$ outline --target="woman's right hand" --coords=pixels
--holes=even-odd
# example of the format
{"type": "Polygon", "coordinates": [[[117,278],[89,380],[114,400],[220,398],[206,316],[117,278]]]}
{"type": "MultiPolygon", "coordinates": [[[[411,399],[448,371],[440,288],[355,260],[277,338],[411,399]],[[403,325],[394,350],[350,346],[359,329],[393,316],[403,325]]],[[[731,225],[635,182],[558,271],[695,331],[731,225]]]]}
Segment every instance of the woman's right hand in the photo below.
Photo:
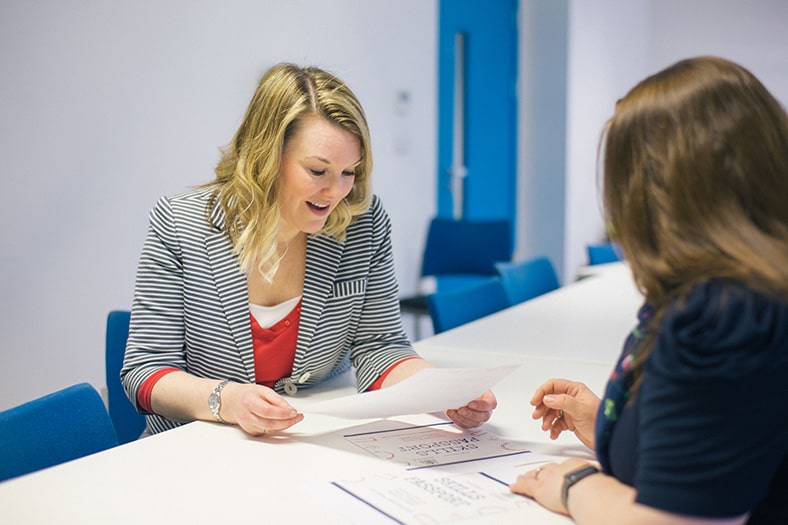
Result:
{"type": "Polygon", "coordinates": [[[223,388],[222,395],[221,416],[225,421],[239,425],[244,431],[251,435],[256,436],[280,431],[288,428],[303,420],[304,416],[291,406],[284,398],[268,387],[255,384],[229,383],[223,388]]]}
{"type": "Polygon", "coordinates": [[[572,431],[584,445],[593,450],[595,440],[594,435],[596,418],[600,403],[600,399],[583,383],[570,381],[563,379],[551,379],[538,388],[530,401],[531,405],[535,407],[532,415],[533,419],[542,419],[542,430],[550,431],[550,438],[555,439],[565,430],[572,431]]]}

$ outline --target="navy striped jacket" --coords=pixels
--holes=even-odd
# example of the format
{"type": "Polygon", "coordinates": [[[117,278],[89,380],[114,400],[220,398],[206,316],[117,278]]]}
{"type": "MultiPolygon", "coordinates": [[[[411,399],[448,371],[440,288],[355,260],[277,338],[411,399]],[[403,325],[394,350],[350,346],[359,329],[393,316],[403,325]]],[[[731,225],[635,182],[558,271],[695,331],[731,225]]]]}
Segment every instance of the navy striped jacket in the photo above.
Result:
{"type": "MultiPolygon", "coordinates": [[[[206,213],[211,190],[200,189],[175,198],[161,198],[150,214],[150,226],[138,265],[129,335],[121,378],[128,396],[136,404],[138,389],[151,374],[164,367],[174,367],[200,377],[253,383],[255,376],[247,283],[224,229],[224,214],[218,206],[206,213]]],[[[292,393],[351,367],[355,368],[358,391],[364,391],[390,366],[401,359],[415,355],[401,324],[390,234],[390,220],[376,195],[369,210],[348,227],[346,240],[341,243],[325,235],[310,235],[307,242],[306,266],[299,333],[292,375],[277,382],[274,388],[279,393],[292,393]]],[[[146,415],[150,432],[167,430],[180,424],[155,415],[146,415]]]]}

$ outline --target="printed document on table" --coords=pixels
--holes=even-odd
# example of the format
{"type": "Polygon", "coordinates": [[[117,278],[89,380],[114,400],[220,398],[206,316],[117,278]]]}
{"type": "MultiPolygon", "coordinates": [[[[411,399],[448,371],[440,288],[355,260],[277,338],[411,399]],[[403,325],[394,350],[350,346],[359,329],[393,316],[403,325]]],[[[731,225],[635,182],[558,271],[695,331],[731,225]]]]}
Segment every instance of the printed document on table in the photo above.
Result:
{"type": "Polygon", "coordinates": [[[449,525],[479,523],[501,525],[511,523],[548,523],[546,513],[534,500],[512,493],[506,485],[483,473],[473,472],[451,475],[438,471],[429,470],[396,475],[372,475],[362,478],[332,482],[336,490],[333,498],[342,502],[344,515],[358,517],[364,515],[364,523],[388,523],[432,525],[445,524],[449,525]]]}
{"type": "Polygon", "coordinates": [[[430,424],[418,425],[391,420],[383,420],[342,430],[340,434],[346,439],[371,454],[388,462],[400,464],[411,470],[471,462],[476,460],[510,456],[520,456],[514,460],[517,464],[547,462],[549,458],[532,452],[525,443],[499,437],[482,427],[474,429],[460,429],[452,423],[432,418],[437,422],[430,424]]]}
{"type": "Polygon", "coordinates": [[[392,386],[378,390],[319,402],[302,407],[303,412],[329,415],[351,419],[361,419],[384,418],[403,415],[429,413],[462,406],[481,395],[520,365],[510,365],[490,368],[427,368],[392,386]]]}
{"type": "Polygon", "coordinates": [[[476,429],[461,429],[434,416],[424,416],[425,425],[392,420],[381,420],[342,430],[340,435],[389,465],[403,468],[399,470],[389,468],[371,469],[368,474],[311,485],[312,493],[354,523],[375,524],[416,524],[431,525],[459,523],[485,525],[492,523],[498,525],[531,523],[564,525],[572,522],[568,518],[548,511],[531,499],[511,493],[509,486],[521,474],[558,458],[534,453],[525,443],[495,435],[483,427],[476,429]]]}
{"type": "Polygon", "coordinates": [[[535,467],[537,463],[544,462],[545,456],[527,454],[486,459],[461,464],[402,471],[398,473],[389,471],[371,472],[365,476],[336,480],[329,483],[311,485],[312,494],[318,496],[321,501],[347,517],[353,523],[376,524],[407,524],[436,525],[440,524],[487,525],[491,523],[498,525],[537,523],[541,525],[567,525],[573,523],[568,517],[550,512],[532,499],[510,492],[509,485],[520,474],[535,467]]]}

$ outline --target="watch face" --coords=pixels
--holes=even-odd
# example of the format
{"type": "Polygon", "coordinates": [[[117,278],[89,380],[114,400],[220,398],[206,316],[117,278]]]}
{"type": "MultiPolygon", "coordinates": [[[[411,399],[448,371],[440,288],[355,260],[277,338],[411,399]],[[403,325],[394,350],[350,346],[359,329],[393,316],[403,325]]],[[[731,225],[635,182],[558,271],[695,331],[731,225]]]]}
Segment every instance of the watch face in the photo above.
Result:
{"type": "Polygon", "coordinates": [[[208,401],[209,407],[211,410],[215,410],[219,408],[219,400],[217,395],[213,394],[211,394],[208,401]]]}

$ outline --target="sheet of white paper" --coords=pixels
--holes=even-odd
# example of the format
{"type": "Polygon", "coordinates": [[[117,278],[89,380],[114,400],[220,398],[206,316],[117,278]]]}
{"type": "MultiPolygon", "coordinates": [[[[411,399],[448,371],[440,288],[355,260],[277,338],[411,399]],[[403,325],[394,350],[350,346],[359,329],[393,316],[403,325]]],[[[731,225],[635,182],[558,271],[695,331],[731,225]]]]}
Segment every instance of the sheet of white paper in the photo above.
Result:
{"type": "Polygon", "coordinates": [[[520,365],[510,365],[490,368],[430,368],[422,370],[395,385],[375,391],[323,401],[297,408],[307,413],[322,414],[353,419],[362,419],[383,418],[403,415],[429,413],[462,406],[484,393],[520,365]]]}

